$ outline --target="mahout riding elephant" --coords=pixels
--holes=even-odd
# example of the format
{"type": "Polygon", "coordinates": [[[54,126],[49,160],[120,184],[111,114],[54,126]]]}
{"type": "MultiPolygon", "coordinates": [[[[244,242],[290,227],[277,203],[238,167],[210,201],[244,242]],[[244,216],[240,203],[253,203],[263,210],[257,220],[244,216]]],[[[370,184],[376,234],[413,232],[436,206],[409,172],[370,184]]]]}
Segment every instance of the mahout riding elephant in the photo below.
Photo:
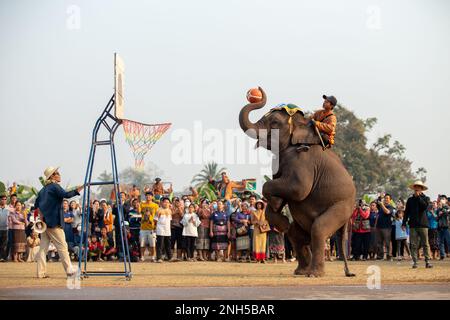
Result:
{"type": "MultiPolygon", "coordinates": [[[[271,110],[255,123],[250,122],[249,113],[266,105],[267,97],[263,89],[259,88],[263,94],[262,101],[255,103],[249,103],[241,111],[239,117],[240,126],[247,135],[258,140],[257,146],[263,146],[274,153],[273,170],[273,180],[266,182],[263,187],[263,195],[268,201],[266,212],[269,222],[283,232],[287,232],[297,254],[298,266],[294,273],[297,275],[324,276],[324,256],[326,239],[330,237],[337,231],[341,233],[342,244],[341,248],[346,248],[344,244],[347,239],[347,224],[352,214],[356,192],[353,180],[340,159],[332,150],[323,148],[320,138],[311,122],[304,115],[303,111],[294,105],[284,105],[271,110]],[[287,203],[293,218],[291,225],[281,211],[287,203]],[[274,145],[276,135],[278,135],[278,144],[274,145]]],[[[348,270],[347,256],[343,254],[345,276],[355,276],[348,270]]]]}

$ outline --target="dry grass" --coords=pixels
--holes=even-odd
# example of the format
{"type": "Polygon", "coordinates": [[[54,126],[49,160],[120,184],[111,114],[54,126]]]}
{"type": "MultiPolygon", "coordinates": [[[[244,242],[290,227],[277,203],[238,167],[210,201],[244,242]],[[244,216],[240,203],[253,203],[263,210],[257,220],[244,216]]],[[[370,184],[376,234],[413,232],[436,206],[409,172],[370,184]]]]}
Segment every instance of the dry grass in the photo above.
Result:
{"type": "MultiPolygon", "coordinates": [[[[345,278],[343,270],[343,262],[326,262],[326,276],[322,278],[310,278],[292,275],[297,263],[275,264],[196,262],[190,263],[184,262],[159,264],[153,263],[132,263],[133,281],[126,281],[121,277],[91,277],[82,281],[82,286],[105,287],[111,286],[126,287],[199,287],[246,286],[291,286],[314,285],[365,285],[367,281],[366,268],[371,265],[378,265],[381,269],[381,280],[383,284],[418,284],[433,283],[450,284],[450,261],[434,262],[434,269],[425,269],[423,260],[416,270],[411,269],[410,261],[396,262],[375,261],[365,262],[350,262],[350,270],[357,275],[353,278],[345,278]]],[[[36,269],[36,263],[1,263],[0,268],[0,288],[33,287],[61,287],[66,285],[66,281],[61,263],[48,263],[48,269],[49,279],[35,279],[36,269]]],[[[123,263],[102,263],[88,263],[88,271],[119,271],[123,267],[123,263]]]]}

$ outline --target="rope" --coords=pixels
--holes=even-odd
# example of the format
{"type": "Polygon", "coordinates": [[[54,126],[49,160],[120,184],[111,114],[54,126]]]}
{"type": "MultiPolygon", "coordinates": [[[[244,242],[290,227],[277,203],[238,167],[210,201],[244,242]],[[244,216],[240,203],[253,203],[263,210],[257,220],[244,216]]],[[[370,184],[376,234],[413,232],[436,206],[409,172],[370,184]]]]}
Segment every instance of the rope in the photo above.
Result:
{"type": "Polygon", "coordinates": [[[123,126],[125,133],[125,137],[127,142],[131,148],[135,161],[135,167],[139,169],[144,169],[144,157],[148,152],[170,127],[172,123],[156,124],[150,125],[124,119],[122,120],[123,126]]]}

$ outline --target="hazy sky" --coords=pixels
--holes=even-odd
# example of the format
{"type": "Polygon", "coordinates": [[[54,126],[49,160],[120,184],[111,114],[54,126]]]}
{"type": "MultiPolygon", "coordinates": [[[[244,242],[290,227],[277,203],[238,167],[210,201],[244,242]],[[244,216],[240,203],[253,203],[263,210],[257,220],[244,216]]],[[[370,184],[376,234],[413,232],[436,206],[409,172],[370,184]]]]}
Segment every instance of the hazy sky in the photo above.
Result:
{"type": "MultiPolygon", "coordinates": [[[[292,102],[312,111],[320,106],[322,93],[332,94],[360,117],[378,117],[378,124],[370,135],[371,141],[389,132],[406,147],[414,168],[427,168],[430,194],[450,193],[448,164],[450,157],[448,138],[450,111],[450,43],[450,2],[445,0],[363,1],[263,1],[259,0],[231,1],[192,0],[188,1],[49,1],[21,0],[0,2],[0,38],[1,42],[0,77],[0,97],[2,148],[0,180],[35,184],[47,165],[60,165],[64,183],[78,184],[84,180],[92,127],[113,92],[113,52],[119,52],[126,65],[125,92],[127,118],[149,123],[173,122],[172,129],[159,141],[146,158],[165,172],[164,178],[174,182],[175,190],[181,190],[201,168],[202,164],[176,164],[171,153],[177,144],[174,135],[182,128],[194,133],[194,121],[200,121],[204,131],[213,127],[221,131],[238,129],[238,113],[244,104],[246,90],[260,84],[268,94],[268,108],[254,112],[251,120],[256,120],[272,106],[282,102],[292,102]]],[[[261,164],[225,164],[232,179],[261,177],[261,164]]],[[[133,165],[133,160],[121,130],[116,139],[120,169],[133,165]]],[[[106,153],[98,159],[97,173],[110,167],[106,153]]],[[[249,155],[248,147],[241,151],[249,155]]]]}

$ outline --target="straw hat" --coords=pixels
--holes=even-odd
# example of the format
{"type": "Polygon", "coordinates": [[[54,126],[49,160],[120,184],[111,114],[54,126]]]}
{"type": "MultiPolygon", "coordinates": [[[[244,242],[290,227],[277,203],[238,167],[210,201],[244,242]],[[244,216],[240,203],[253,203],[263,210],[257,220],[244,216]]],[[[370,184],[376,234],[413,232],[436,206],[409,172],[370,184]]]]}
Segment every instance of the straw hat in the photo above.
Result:
{"type": "Polygon", "coordinates": [[[422,181],[419,180],[415,182],[409,186],[410,190],[411,188],[413,191],[415,186],[419,186],[423,188],[424,191],[428,189],[428,187],[424,185],[422,181]]]}
{"type": "Polygon", "coordinates": [[[45,180],[46,181],[48,181],[51,176],[57,171],[58,171],[59,167],[50,167],[46,168],[44,172],[45,180]]]}

